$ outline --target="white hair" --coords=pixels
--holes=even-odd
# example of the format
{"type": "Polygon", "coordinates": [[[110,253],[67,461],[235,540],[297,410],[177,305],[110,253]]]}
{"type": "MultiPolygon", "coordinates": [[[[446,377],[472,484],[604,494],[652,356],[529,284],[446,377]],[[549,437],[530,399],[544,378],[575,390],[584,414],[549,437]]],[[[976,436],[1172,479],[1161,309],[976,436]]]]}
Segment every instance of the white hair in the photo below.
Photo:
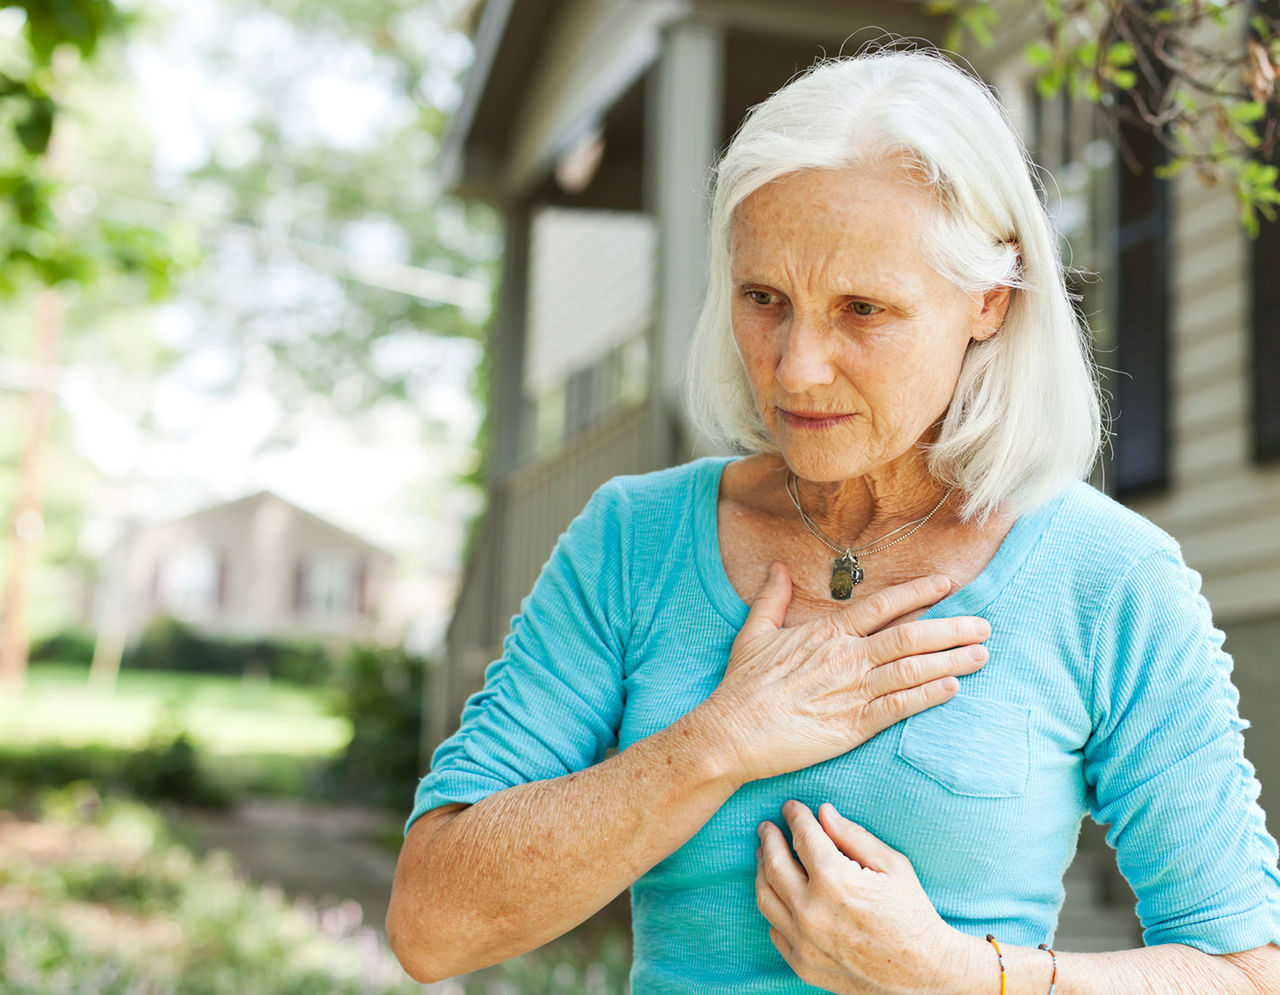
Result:
{"type": "Polygon", "coordinates": [[[924,445],[929,473],[966,494],[961,518],[982,522],[997,508],[1012,515],[1046,501],[1068,481],[1086,476],[1097,457],[1103,430],[1096,375],[1087,345],[1088,328],[1071,303],[1055,232],[1032,183],[1034,167],[1000,104],[982,82],[935,51],[880,49],[855,56],[823,60],[752,109],[714,169],[707,294],[691,345],[685,388],[689,414],[695,426],[716,444],[753,452],[778,451],[756,404],[732,334],[730,261],[733,211],[752,192],[781,176],[805,169],[843,170],[868,165],[896,164],[927,186],[940,210],[926,243],[936,272],[967,292],[1014,287],[1004,323],[994,336],[968,345],[955,391],[935,442],[924,445]]]}

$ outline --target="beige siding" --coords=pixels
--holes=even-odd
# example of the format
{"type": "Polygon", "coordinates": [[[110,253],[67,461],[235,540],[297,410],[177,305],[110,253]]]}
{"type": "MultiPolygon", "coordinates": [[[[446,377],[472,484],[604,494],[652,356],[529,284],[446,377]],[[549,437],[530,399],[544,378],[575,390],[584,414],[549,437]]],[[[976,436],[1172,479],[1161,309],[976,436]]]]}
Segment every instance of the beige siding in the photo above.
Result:
{"type": "Polygon", "coordinates": [[[537,398],[562,385],[572,373],[598,362],[612,350],[645,333],[652,322],[656,235],[651,218],[639,213],[558,208],[538,211],[532,226],[524,383],[526,395],[537,398]]]}
{"type": "Polygon", "coordinates": [[[1172,359],[1173,489],[1169,495],[1135,503],[1136,508],[1180,540],[1189,563],[1204,575],[1205,592],[1221,622],[1280,612],[1280,468],[1254,466],[1249,458],[1247,248],[1231,190],[1206,187],[1188,173],[1175,183],[1173,246],[1172,359]]]}
{"type": "MultiPolygon", "coordinates": [[[[1133,502],[1136,509],[1177,537],[1188,560],[1204,577],[1205,591],[1220,622],[1280,614],[1280,466],[1258,467],[1250,461],[1248,377],[1248,250],[1231,189],[1206,186],[1190,170],[1174,180],[1171,323],[1171,402],[1172,488],[1168,495],[1133,502]]],[[[996,47],[972,57],[979,71],[996,83],[1017,124],[1030,141],[1027,100],[1033,72],[1015,55],[1036,33],[1021,4],[1000,3],[1004,15],[996,47]]],[[[1098,218],[1098,241],[1072,236],[1076,263],[1100,271],[1107,291],[1107,218],[1098,218]]],[[[1243,32],[1213,28],[1200,41],[1210,48],[1234,44],[1243,32]]],[[[1057,116],[1046,115],[1045,147],[1051,158],[1060,141],[1057,116]]],[[[1104,315],[1093,319],[1102,351],[1099,361],[1106,366],[1109,336],[1104,315]]],[[[1042,163],[1058,173],[1064,164],[1050,161],[1042,163]]],[[[1077,128],[1087,115],[1076,113],[1077,128]]]]}

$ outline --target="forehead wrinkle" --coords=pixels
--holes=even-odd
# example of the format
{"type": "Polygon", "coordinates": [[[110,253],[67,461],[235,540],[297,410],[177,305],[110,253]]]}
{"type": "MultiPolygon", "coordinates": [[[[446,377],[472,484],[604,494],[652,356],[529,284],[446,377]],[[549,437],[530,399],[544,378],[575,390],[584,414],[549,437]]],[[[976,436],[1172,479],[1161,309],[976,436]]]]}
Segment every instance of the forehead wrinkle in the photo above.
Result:
{"type": "Polygon", "coordinates": [[[940,289],[930,285],[943,278],[933,270],[920,248],[920,239],[926,236],[933,205],[924,190],[903,190],[908,184],[892,184],[892,210],[886,210],[884,179],[898,178],[872,175],[865,189],[842,187],[841,196],[833,196],[827,187],[787,182],[788,177],[765,185],[747,197],[733,212],[730,239],[731,274],[736,282],[788,283],[794,289],[888,297],[929,296],[940,289]]]}
{"type": "Polygon", "coordinates": [[[733,280],[737,283],[761,283],[780,290],[847,295],[864,295],[892,299],[930,296],[930,290],[912,269],[921,261],[910,259],[900,238],[868,240],[860,245],[850,232],[828,251],[816,244],[816,231],[798,228],[782,238],[766,238],[764,242],[749,242],[748,252],[741,252],[736,231],[731,259],[733,280]]]}

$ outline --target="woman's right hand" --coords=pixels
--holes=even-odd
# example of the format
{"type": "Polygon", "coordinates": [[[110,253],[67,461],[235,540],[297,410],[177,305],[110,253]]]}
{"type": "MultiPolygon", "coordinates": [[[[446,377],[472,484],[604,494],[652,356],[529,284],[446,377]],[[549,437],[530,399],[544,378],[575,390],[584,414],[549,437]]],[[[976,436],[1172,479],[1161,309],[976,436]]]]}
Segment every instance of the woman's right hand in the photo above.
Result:
{"type": "Polygon", "coordinates": [[[793,591],[786,567],[775,563],[734,643],[723,681],[694,713],[714,747],[723,750],[724,774],[741,783],[801,769],[847,752],[894,723],[952,698],[958,690],[957,676],[974,672],[985,664],[988,652],[981,644],[991,634],[988,621],[972,616],[916,620],[885,628],[894,619],[937,602],[951,590],[946,577],[928,577],[887,588],[818,619],[790,628],[782,627],[793,591]]]}

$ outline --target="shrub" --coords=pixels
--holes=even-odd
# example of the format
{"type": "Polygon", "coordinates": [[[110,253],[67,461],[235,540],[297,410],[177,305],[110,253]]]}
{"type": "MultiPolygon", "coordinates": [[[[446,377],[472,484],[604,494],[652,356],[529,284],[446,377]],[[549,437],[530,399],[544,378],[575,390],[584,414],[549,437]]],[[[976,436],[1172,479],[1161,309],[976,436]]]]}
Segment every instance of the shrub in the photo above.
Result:
{"type": "Polygon", "coordinates": [[[31,663],[55,662],[89,666],[92,661],[95,645],[95,638],[92,633],[79,630],[65,630],[33,641],[29,651],[29,659],[31,663]]]}
{"type": "Polygon", "coordinates": [[[56,746],[0,748],[0,798],[9,808],[26,809],[39,790],[58,789],[79,782],[90,782],[103,794],[128,796],[149,801],[168,801],[220,809],[232,801],[225,787],[211,779],[185,731],[169,735],[159,735],[151,745],[141,750],[129,750],[97,746],[74,747],[56,746]]]}
{"type": "Polygon", "coordinates": [[[224,807],[231,801],[225,792],[211,781],[199,761],[199,754],[184,730],[169,737],[160,738],[149,747],[129,754],[122,768],[121,779],[129,792],[140,799],[152,801],[170,801],[206,807],[224,807]]]}
{"type": "Polygon", "coordinates": [[[334,763],[330,772],[336,788],[346,797],[388,806],[403,807],[411,797],[421,772],[419,755],[425,661],[402,650],[359,646],[352,649],[340,665],[339,710],[351,722],[353,735],[345,751],[334,763]]]}
{"type": "Polygon", "coordinates": [[[301,684],[318,685],[328,682],[333,677],[333,665],[330,653],[318,644],[261,639],[243,640],[209,635],[178,619],[162,616],[150,623],[137,642],[126,650],[122,665],[129,668],[212,674],[247,675],[262,674],[275,679],[301,684]]]}
{"type": "Polygon", "coordinates": [[[322,910],[306,903],[288,901],[279,891],[251,886],[235,873],[224,853],[199,859],[175,841],[169,828],[146,807],[108,798],[86,807],[78,787],[48,800],[61,812],[43,821],[47,858],[0,867],[0,889],[7,879],[22,900],[0,917],[0,992],[4,995],[50,995],[55,992],[103,995],[411,995],[422,990],[402,973],[379,936],[349,904],[322,910]]]}

